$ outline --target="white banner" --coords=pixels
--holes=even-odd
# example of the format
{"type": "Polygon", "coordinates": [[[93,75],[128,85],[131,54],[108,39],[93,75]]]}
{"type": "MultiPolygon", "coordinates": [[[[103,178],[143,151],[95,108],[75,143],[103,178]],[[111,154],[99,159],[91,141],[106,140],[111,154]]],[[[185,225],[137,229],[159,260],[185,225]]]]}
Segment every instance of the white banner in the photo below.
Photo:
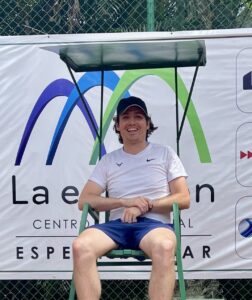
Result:
{"type": "MultiPolygon", "coordinates": [[[[116,40],[119,35],[78,35],[23,37],[0,37],[1,84],[0,97],[0,144],[1,148],[0,157],[1,164],[0,177],[0,275],[1,279],[71,278],[72,266],[71,244],[78,231],[81,212],[77,209],[77,199],[82,188],[97,160],[97,145],[89,116],[78,97],[76,89],[66,67],[57,54],[46,50],[48,46],[80,41],[111,38],[116,40]]],[[[154,33],[120,34],[120,38],[155,37],[198,39],[205,39],[207,56],[206,67],[200,67],[181,139],[180,156],[189,175],[188,181],[191,194],[191,208],[182,212],[182,251],[186,278],[252,278],[252,102],[252,30],[226,30],[188,33],[154,33]]],[[[175,97],[173,88],[175,72],[171,69],[115,72],[105,72],[104,107],[104,116],[111,111],[111,99],[122,92],[141,97],[146,101],[154,123],[159,129],[151,136],[150,141],[171,145],[176,151],[175,97]],[[124,90],[124,86],[129,86],[129,90],[124,90]]],[[[75,74],[96,125],[99,129],[100,99],[100,72],[75,74]]],[[[195,68],[179,68],[179,87],[180,119],[183,112],[183,106],[188,94],[195,68]]],[[[135,273],[131,268],[120,270],[106,268],[101,270],[101,278],[148,278],[150,274],[141,268],[135,273]]],[[[104,124],[105,136],[103,153],[120,147],[109,116],[104,124]]]]}

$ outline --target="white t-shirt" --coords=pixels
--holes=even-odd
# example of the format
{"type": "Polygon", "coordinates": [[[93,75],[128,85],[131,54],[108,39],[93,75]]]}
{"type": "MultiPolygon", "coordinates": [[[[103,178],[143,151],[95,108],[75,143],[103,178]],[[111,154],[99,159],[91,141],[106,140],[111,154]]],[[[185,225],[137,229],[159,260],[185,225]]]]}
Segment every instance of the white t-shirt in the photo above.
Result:
{"type": "MultiPolygon", "coordinates": [[[[174,179],[182,176],[187,177],[186,172],[179,158],[172,148],[167,146],[149,143],[145,149],[139,153],[135,155],[127,153],[121,148],[105,155],[102,158],[96,166],[89,179],[102,187],[104,191],[107,190],[110,197],[117,198],[130,198],[140,196],[144,196],[151,200],[154,200],[165,196],[170,195],[169,182],[174,179]]],[[[148,212],[142,216],[158,220],[164,222],[170,222],[170,215],[152,212],[148,212]]],[[[112,209],[110,213],[110,220],[121,218],[124,208],[112,209]]]]}

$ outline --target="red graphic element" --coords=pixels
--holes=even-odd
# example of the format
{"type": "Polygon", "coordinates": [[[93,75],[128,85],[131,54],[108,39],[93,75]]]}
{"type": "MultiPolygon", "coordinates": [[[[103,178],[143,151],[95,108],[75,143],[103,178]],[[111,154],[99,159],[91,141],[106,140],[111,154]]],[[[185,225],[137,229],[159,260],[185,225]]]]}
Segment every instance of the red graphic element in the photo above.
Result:
{"type": "Polygon", "coordinates": [[[247,151],[247,153],[246,153],[242,151],[240,151],[240,159],[244,159],[242,158],[247,157],[247,159],[250,159],[252,156],[252,152],[251,151],[247,151]]]}

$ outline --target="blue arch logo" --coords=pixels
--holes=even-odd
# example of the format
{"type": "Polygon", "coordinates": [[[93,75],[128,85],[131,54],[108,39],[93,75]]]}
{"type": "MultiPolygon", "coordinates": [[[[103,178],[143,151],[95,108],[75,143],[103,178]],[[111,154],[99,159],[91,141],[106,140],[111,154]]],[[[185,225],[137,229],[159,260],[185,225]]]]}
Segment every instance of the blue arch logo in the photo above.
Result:
{"type": "MultiPolygon", "coordinates": [[[[85,97],[85,93],[92,88],[101,85],[101,79],[100,72],[88,72],[83,75],[78,82],[80,90],[86,103],[86,109],[80,98],[77,90],[74,84],[68,80],[64,79],[58,79],[49,84],[43,91],[37,100],[29,117],[25,127],[16,157],[15,165],[20,165],[31,134],[39,117],[48,103],[59,96],[65,96],[67,99],[62,111],[55,130],[47,156],[46,165],[52,165],[55,156],[63,133],[70,116],[75,106],[79,108],[84,118],[88,125],[94,139],[94,145],[90,160],[90,164],[96,164],[99,154],[99,142],[95,132],[100,132],[92,111],[85,97]]],[[[103,143],[107,131],[115,113],[116,107],[119,100],[122,96],[129,96],[128,90],[136,81],[145,76],[152,75],[157,76],[166,82],[171,89],[175,92],[174,69],[149,69],[145,70],[132,70],[126,71],[120,79],[114,71],[109,71],[105,72],[104,81],[104,86],[113,92],[104,113],[102,128],[103,135],[101,139],[103,143]]],[[[211,159],[206,139],[193,103],[191,103],[188,111],[187,118],[190,125],[199,156],[201,163],[210,163],[211,159]]],[[[183,108],[185,108],[188,92],[184,83],[180,76],[178,76],[179,94],[179,100],[183,108]]],[[[102,156],[106,153],[105,145],[102,144],[102,156]]]]}

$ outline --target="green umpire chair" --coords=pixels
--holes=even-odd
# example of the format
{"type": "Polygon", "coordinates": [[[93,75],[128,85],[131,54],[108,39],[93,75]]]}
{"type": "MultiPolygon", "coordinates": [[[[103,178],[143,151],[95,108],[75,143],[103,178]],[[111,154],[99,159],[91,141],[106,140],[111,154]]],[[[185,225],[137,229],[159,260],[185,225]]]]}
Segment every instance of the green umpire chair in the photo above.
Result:
{"type": "MultiPolygon", "coordinates": [[[[69,71],[71,77],[76,86],[80,98],[88,114],[97,138],[99,146],[99,156],[101,159],[102,153],[102,146],[104,138],[104,130],[106,130],[106,120],[104,120],[103,108],[104,90],[104,75],[106,71],[113,70],[136,70],[143,69],[174,68],[174,86],[176,110],[176,133],[177,153],[179,156],[180,148],[179,144],[185,120],[191,100],[192,93],[196,79],[199,67],[206,65],[206,50],[204,40],[172,40],[170,33],[160,35],[159,33],[149,33],[139,34],[133,33],[133,35],[116,34],[116,35],[107,34],[101,38],[101,35],[92,35],[93,38],[87,39],[81,42],[71,43],[64,43],[47,47],[47,50],[58,53],[62,61],[64,61],[69,71]],[[97,129],[90,114],[87,104],[75,78],[73,71],[80,72],[101,71],[100,124],[99,130],[97,129]],[[178,70],[181,67],[195,67],[191,85],[187,100],[183,108],[184,112],[181,121],[179,117],[179,97],[178,70]]],[[[129,249],[123,250],[113,250],[105,255],[110,258],[146,258],[146,261],[136,261],[128,260],[117,262],[113,259],[109,262],[98,261],[97,265],[130,265],[134,264],[143,265],[152,264],[142,251],[137,251],[129,249]]],[[[186,299],[186,295],[183,274],[181,254],[180,223],[178,204],[174,204],[173,208],[174,222],[174,226],[177,239],[176,262],[180,291],[182,300],[186,299]]],[[[85,205],[83,211],[81,222],[80,232],[86,229],[86,224],[88,213],[94,218],[95,222],[99,222],[99,214],[94,211],[87,205],[85,205]]],[[[74,299],[75,295],[74,283],[72,282],[69,299],[74,299]]],[[[113,101],[112,115],[115,111],[117,102],[113,101]]],[[[118,94],[117,101],[122,96],[118,94]]]]}
{"type": "MultiPolygon", "coordinates": [[[[113,250],[105,254],[105,256],[111,259],[108,261],[97,261],[97,266],[142,266],[151,265],[151,260],[146,256],[144,252],[140,250],[124,249],[118,250],[113,250]],[[133,260],[128,258],[142,259],[140,260],[133,260]],[[118,259],[119,257],[120,261],[113,259],[118,259]]],[[[177,203],[173,203],[173,223],[177,241],[176,256],[176,264],[180,295],[180,300],[186,300],[186,295],[185,284],[183,272],[181,250],[181,238],[180,217],[180,213],[179,208],[177,203]]],[[[92,217],[95,223],[99,223],[99,213],[93,210],[89,204],[84,204],[79,231],[79,234],[88,227],[88,214],[92,217]]],[[[70,291],[69,296],[69,300],[76,300],[76,293],[73,279],[72,279],[70,291]]],[[[109,214],[106,213],[106,220],[109,214]]]]}

